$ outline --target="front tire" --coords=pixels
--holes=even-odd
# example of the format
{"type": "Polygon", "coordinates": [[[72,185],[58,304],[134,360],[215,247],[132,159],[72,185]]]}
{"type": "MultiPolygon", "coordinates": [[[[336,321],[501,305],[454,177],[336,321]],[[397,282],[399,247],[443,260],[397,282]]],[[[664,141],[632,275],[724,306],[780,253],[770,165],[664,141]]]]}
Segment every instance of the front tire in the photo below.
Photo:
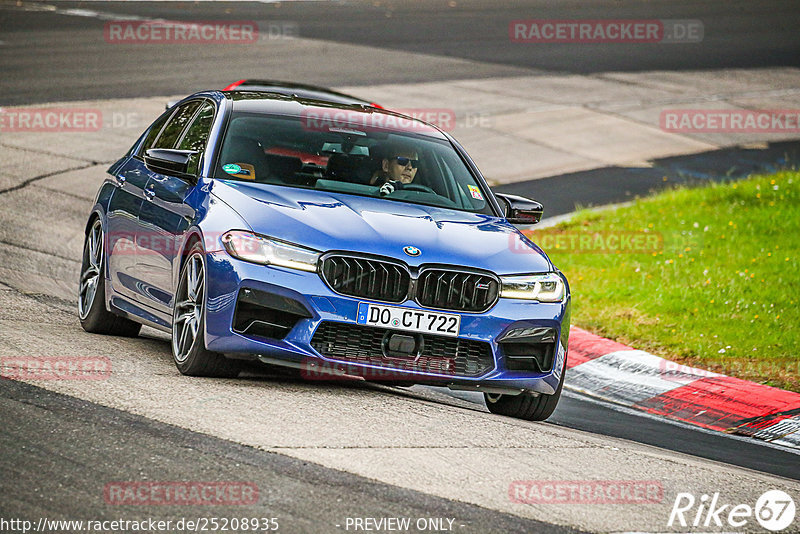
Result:
{"type": "Polygon", "coordinates": [[[555,410],[561,395],[564,379],[563,375],[554,394],[550,395],[541,394],[537,396],[524,393],[517,395],[491,395],[484,392],[484,399],[487,407],[491,413],[508,416],[531,421],[543,421],[549,418],[555,410]]]}
{"type": "Polygon", "coordinates": [[[105,306],[105,267],[104,238],[101,220],[97,218],[94,222],[85,240],[79,286],[78,309],[81,325],[86,332],[98,334],[131,337],[137,336],[141,328],[141,324],[109,312],[105,306]]]}
{"type": "Polygon", "coordinates": [[[232,378],[237,376],[241,369],[241,361],[227,359],[221,354],[206,349],[204,336],[205,324],[205,303],[206,283],[204,257],[204,252],[200,244],[196,243],[191,249],[182,270],[175,296],[174,305],[171,343],[173,358],[178,369],[182,374],[191,376],[222,377],[232,378]]]}

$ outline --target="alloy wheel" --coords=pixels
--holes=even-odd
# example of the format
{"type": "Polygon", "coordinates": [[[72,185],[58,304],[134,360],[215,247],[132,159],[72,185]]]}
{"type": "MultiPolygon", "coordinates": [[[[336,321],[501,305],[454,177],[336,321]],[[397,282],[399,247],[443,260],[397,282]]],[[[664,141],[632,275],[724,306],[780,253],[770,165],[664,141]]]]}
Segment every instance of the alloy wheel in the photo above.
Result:
{"type": "Polygon", "coordinates": [[[95,298],[102,273],[103,255],[103,235],[102,226],[99,219],[94,223],[86,240],[83,264],[83,270],[80,277],[79,296],[79,315],[82,320],[88,316],[95,298]]]}
{"type": "Polygon", "coordinates": [[[204,291],[204,270],[203,261],[200,254],[193,254],[188,260],[178,290],[173,321],[172,338],[172,348],[176,361],[181,362],[186,360],[198,336],[203,309],[204,291]]]}

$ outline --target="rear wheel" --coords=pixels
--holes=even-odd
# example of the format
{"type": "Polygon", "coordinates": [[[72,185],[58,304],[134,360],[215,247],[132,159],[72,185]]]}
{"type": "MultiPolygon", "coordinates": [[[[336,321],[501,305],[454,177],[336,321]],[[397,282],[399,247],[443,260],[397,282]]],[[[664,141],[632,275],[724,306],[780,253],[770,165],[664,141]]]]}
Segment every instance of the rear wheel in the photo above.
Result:
{"type": "Polygon", "coordinates": [[[204,251],[198,242],[192,247],[182,270],[175,298],[172,329],[172,354],[177,367],[182,374],[193,376],[220,377],[234,377],[238,375],[242,366],[241,361],[227,359],[221,354],[206,349],[204,337],[205,321],[205,297],[206,283],[204,259],[204,251]]]}
{"type": "Polygon", "coordinates": [[[140,324],[110,312],[105,308],[104,241],[102,223],[98,217],[94,222],[85,240],[80,278],[78,302],[79,319],[84,330],[91,333],[131,337],[138,335],[141,328],[140,324]]]}
{"type": "Polygon", "coordinates": [[[554,394],[550,395],[541,394],[537,396],[524,393],[517,395],[493,395],[484,393],[485,404],[491,413],[533,421],[543,421],[550,417],[558,404],[563,385],[563,375],[554,394]]]}

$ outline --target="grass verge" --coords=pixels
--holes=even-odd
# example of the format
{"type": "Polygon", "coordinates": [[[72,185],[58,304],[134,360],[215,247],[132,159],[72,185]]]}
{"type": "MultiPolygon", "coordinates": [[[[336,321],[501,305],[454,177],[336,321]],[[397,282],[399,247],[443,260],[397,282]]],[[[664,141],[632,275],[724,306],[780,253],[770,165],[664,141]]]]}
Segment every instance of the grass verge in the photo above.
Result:
{"type": "Polygon", "coordinates": [[[573,298],[573,324],[599,334],[682,363],[795,391],[800,391],[800,172],[786,171],[772,175],[751,177],[743,181],[713,184],[699,188],[680,188],[636,201],[633,205],[599,212],[580,211],[568,222],[546,229],[525,232],[542,247],[570,281],[573,298]]]}

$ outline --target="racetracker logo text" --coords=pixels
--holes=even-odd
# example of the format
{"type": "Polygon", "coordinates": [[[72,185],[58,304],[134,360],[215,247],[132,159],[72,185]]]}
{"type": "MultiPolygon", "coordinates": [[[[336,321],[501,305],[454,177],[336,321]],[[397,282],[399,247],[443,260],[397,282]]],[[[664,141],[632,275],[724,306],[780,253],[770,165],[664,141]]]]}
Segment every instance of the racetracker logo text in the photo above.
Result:
{"type": "Polygon", "coordinates": [[[689,133],[800,133],[800,109],[765,110],[684,109],[682,110],[663,110],[660,115],[660,128],[666,132],[689,133]]]}
{"type": "Polygon", "coordinates": [[[515,43],[543,44],[548,43],[573,43],[590,44],[613,43],[674,43],[699,42],[703,40],[704,28],[703,23],[697,19],[681,20],[674,19],[656,20],[599,20],[577,19],[567,20],[545,19],[530,19],[528,20],[512,20],[509,25],[509,39],[515,43]]]}
{"type": "MultiPolygon", "coordinates": [[[[309,108],[302,111],[301,123],[304,130],[322,132],[333,131],[341,133],[351,132],[355,135],[363,135],[364,132],[390,130],[398,129],[408,131],[432,132],[436,131],[428,125],[415,119],[389,113],[376,112],[370,109],[366,109],[362,111],[354,111],[338,109],[316,108],[309,108]]],[[[419,109],[409,110],[424,120],[437,118],[448,127],[455,124],[455,113],[449,110],[429,110],[425,112],[419,109]]]]}
{"type": "Polygon", "coordinates": [[[509,487],[509,497],[512,502],[532,504],[635,504],[660,503],[663,499],[663,489],[661,483],[656,480],[555,480],[551,481],[513,481],[509,487]]]}
{"type": "Polygon", "coordinates": [[[440,358],[420,356],[416,359],[391,359],[391,368],[379,367],[386,362],[378,358],[368,361],[349,363],[331,362],[315,359],[305,359],[301,366],[301,376],[307,380],[321,380],[325,381],[340,380],[365,380],[373,382],[390,381],[419,380],[420,374],[455,375],[456,370],[454,358],[440,358]]]}
{"type": "Polygon", "coordinates": [[[0,110],[0,131],[5,132],[94,132],[100,130],[103,126],[102,113],[98,109],[76,108],[7,108],[0,110]]]}
{"type": "Polygon", "coordinates": [[[259,41],[259,27],[255,21],[123,21],[108,21],[104,27],[104,37],[106,42],[112,44],[252,44],[259,41]]]}
{"type": "Polygon", "coordinates": [[[210,482],[146,482],[131,481],[127,482],[109,482],[104,487],[104,499],[107,504],[116,505],[178,505],[182,506],[195,505],[251,505],[258,502],[259,492],[258,486],[250,482],[232,482],[228,481],[210,482]]]}
{"type": "Polygon", "coordinates": [[[111,377],[111,360],[107,357],[80,357],[58,356],[52,357],[20,356],[18,357],[0,357],[0,377],[17,380],[103,380],[111,377]]]}
{"type": "MultiPolygon", "coordinates": [[[[640,232],[632,231],[628,232],[606,231],[593,232],[579,231],[563,231],[552,229],[543,230],[526,230],[522,232],[525,236],[544,250],[548,252],[557,252],[603,254],[650,254],[663,250],[663,236],[657,232],[640,232]]],[[[526,241],[515,234],[509,234],[509,247],[513,253],[531,253],[535,252],[526,241]]]]}

